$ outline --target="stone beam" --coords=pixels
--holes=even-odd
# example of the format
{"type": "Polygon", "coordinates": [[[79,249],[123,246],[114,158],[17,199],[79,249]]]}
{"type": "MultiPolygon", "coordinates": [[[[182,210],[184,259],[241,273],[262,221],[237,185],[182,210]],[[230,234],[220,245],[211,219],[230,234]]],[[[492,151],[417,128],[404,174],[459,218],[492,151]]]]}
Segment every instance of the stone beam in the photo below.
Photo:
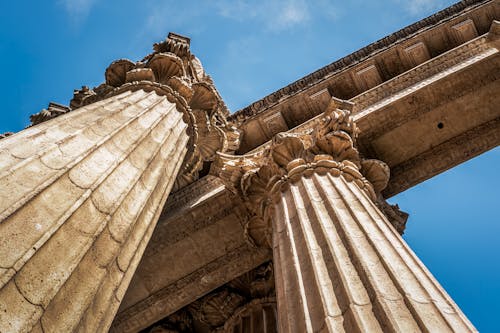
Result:
{"type": "MultiPolygon", "coordinates": [[[[462,135],[483,127],[490,128],[487,124],[500,116],[500,110],[497,106],[500,102],[500,96],[496,93],[500,88],[500,57],[498,49],[498,21],[493,21],[489,32],[459,46],[397,76],[351,99],[354,104],[353,116],[361,132],[358,141],[360,151],[366,157],[382,159],[391,167],[392,175],[388,188],[383,192],[386,197],[392,196],[464,161],[480,154],[500,144],[495,136],[490,136],[485,142],[486,135],[476,134],[467,141],[468,147],[456,147],[451,142],[459,142],[462,135]],[[431,156],[432,148],[441,147],[440,153],[451,158],[442,159],[437,155],[431,156]],[[424,164],[417,162],[421,154],[430,164],[421,170],[424,164]],[[472,152],[461,156],[455,152],[464,150],[472,152]],[[445,147],[455,151],[442,152],[445,147]],[[439,167],[433,168],[439,158],[439,167]]],[[[314,130],[322,116],[318,115],[287,132],[295,133],[314,130]]],[[[255,153],[264,149],[271,143],[269,141],[249,152],[255,153]]]]}
{"type": "Polygon", "coordinates": [[[498,117],[490,121],[467,131],[434,147],[426,152],[393,167],[391,170],[392,175],[387,188],[383,191],[384,197],[388,198],[398,193],[430,178],[453,167],[485,152],[498,146],[500,142],[500,118],[498,117]]]}
{"type": "Polygon", "coordinates": [[[235,122],[243,133],[238,153],[243,154],[249,152],[269,140],[276,134],[296,127],[311,118],[321,113],[325,106],[323,97],[326,92],[338,98],[349,99],[372,92],[374,85],[389,82],[411,70],[422,71],[422,64],[429,64],[429,60],[442,56],[481,35],[495,33],[491,28],[492,23],[500,17],[500,7],[496,0],[470,0],[460,2],[444,10],[381,39],[314,72],[286,86],[243,109],[231,115],[228,119],[235,122]]]}
{"type": "Polygon", "coordinates": [[[243,226],[246,220],[246,210],[239,198],[229,191],[217,177],[208,176],[170,196],[156,229],[140,263],[112,326],[111,332],[136,332],[147,327],[240,275],[256,267],[271,258],[271,251],[252,246],[245,240],[243,226]]]}
{"type": "MultiPolygon", "coordinates": [[[[500,110],[496,107],[500,102],[500,96],[496,93],[500,88],[500,56],[497,49],[492,47],[484,36],[463,46],[474,51],[461,57],[453,58],[453,65],[397,92],[390,94],[392,82],[386,83],[389,97],[383,98],[363,109],[359,109],[354,117],[361,130],[359,141],[360,150],[367,157],[383,159],[391,167],[392,176],[387,189],[383,192],[385,197],[389,197],[407,189],[439,173],[497,146],[500,142],[498,135],[490,134],[494,132],[492,128],[500,116],[500,110]],[[483,129],[487,133],[479,133],[483,129]]],[[[366,97],[361,96],[352,100],[366,106],[366,97]]],[[[373,96],[379,90],[384,88],[384,84],[375,89],[373,96]]],[[[409,76],[418,74],[407,73],[409,76]]]]}

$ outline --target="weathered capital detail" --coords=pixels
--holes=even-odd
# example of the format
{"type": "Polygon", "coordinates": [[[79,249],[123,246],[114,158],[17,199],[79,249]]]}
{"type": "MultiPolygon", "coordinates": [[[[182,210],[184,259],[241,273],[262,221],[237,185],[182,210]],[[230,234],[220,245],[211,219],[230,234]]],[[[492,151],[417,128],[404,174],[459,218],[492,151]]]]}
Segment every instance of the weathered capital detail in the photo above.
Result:
{"type": "MultiPolygon", "coordinates": [[[[354,182],[377,204],[390,206],[386,204],[380,193],[387,185],[389,178],[389,167],[381,161],[372,159],[362,159],[355,146],[358,130],[350,114],[351,103],[333,98],[328,108],[324,113],[320,126],[311,132],[301,133],[281,133],[276,135],[268,147],[263,151],[252,155],[236,156],[219,154],[217,166],[212,170],[227,182],[233,189],[240,192],[252,214],[249,219],[245,229],[249,242],[257,246],[266,246],[271,247],[271,224],[272,208],[271,201],[279,199],[279,193],[287,189],[290,183],[302,177],[317,173],[321,174],[328,173],[336,177],[341,176],[350,182],[354,182]]],[[[404,229],[405,220],[398,223],[404,229]]]]}
{"type": "Polygon", "coordinates": [[[183,120],[188,124],[188,133],[189,137],[188,150],[181,171],[174,184],[174,192],[198,179],[198,173],[204,168],[203,163],[213,161],[217,152],[231,153],[238,149],[240,133],[237,129],[226,121],[229,111],[213,83],[210,76],[206,74],[200,61],[190,50],[190,39],[170,32],[167,39],[154,45],[154,52],[136,62],[126,59],[120,59],[111,63],[105,71],[105,83],[91,89],[86,86],[74,91],[74,96],[68,107],[54,103],[49,104],[48,108],[30,117],[32,126],[85,106],[119,94],[125,91],[155,91],[158,95],[172,94],[184,101],[187,106],[183,120]]]}

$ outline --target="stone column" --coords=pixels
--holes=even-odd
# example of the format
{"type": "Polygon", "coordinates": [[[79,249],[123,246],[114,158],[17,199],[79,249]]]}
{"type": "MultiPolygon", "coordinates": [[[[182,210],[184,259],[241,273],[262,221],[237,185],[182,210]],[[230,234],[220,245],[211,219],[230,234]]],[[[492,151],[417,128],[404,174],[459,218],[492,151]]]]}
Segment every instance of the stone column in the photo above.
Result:
{"type": "MultiPolygon", "coordinates": [[[[197,144],[198,126],[210,126],[215,116],[220,116],[218,95],[199,65],[194,72],[188,40],[175,35],[156,47],[156,52],[137,63],[126,60],[115,61],[106,72],[106,83],[93,90],[86,88],[76,92],[71,106],[78,110],[55,113],[45,110],[32,118],[34,126],[0,141],[0,332],[106,332],[111,323],[180,170],[189,170],[188,176],[196,173],[205,158],[223,145],[216,135],[208,144],[197,144]]],[[[210,136],[215,125],[203,131],[210,136]]]]}
{"type": "Polygon", "coordinates": [[[127,286],[151,233],[187,150],[188,137],[182,111],[187,111],[187,106],[171,94],[162,95],[155,91],[147,92],[141,89],[136,91],[127,91],[28,129],[0,141],[2,156],[2,187],[0,191],[0,280],[0,331],[7,332],[38,330],[42,327],[44,332],[64,332],[79,329],[86,331],[105,331],[101,323],[108,323],[127,286]]]}
{"type": "Polygon", "coordinates": [[[242,192],[254,213],[247,226],[247,233],[253,243],[260,246],[268,244],[273,248],[280,332],[475,332],[476,330],[431,274],[414,254],[378,207],[379,193],[387,184],[389,174],[387,165],[375,160],[362,160],[354,146],[356,128],[348,112],[331,105],[320,128],[313,133],[297,135],[284,133],[277,136],[259,162],[255,158],[241,178],[242,192]]]}

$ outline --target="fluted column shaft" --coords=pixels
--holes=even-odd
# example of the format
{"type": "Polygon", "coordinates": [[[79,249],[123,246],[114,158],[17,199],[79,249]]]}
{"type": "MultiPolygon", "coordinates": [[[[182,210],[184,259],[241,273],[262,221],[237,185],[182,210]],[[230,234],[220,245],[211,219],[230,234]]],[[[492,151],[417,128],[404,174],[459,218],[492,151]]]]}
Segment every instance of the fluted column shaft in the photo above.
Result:
{"type": "Polygon", "coordinates": [[[0,141],[0,332],[67,332],[71,331],[94,332],[107,331],[151,234],[186,153],[188,140],[187,125],[182,117],[188,108],[182,99],[168,93],[163,95],[154,91],[137,90],[124,92],[30,128],[0,141]]]}
{"type": "Polygon", "coordinates": [[[232,317],[227,320],[224,326],[220,331],[226,333],[277,333],[276,301],[273,296],[272,298],[255,299],[236,310],[232,317]]]}
{"type": "Polygon", "coordinates": [[[328,171],[317,169],[288,182],[282,189],[273,205],[273,247],[280,332],[470,332],[475,330],[456,305],[407,245],[366,193],[360,186],[361,182],[350,176],[345,177],[335,168],[328,171]]]}

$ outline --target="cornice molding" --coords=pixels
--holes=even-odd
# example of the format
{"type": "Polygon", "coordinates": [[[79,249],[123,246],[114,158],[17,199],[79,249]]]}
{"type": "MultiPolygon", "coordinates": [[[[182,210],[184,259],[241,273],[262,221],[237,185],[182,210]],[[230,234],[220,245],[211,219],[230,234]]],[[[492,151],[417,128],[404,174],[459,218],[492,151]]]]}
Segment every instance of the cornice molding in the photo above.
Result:
{"type": "Polygon", "coordinates": [[[237,123],[241,122],[262,112],[279,103],[284,99],[296,95],[312,86],[317,84],[338,73],[342,72],[351,67],[371,57],[411,38],[416,34],[430,29],[444,22],[449,21],[462,14],[488,3],[494,2],[494,0],[467,0],[461,1],[426,18],[408,26],[365,47],[330,64],[317,70],[310,74],[282,88],[267,96],[232,114],[227,120],[237,123]]]}

